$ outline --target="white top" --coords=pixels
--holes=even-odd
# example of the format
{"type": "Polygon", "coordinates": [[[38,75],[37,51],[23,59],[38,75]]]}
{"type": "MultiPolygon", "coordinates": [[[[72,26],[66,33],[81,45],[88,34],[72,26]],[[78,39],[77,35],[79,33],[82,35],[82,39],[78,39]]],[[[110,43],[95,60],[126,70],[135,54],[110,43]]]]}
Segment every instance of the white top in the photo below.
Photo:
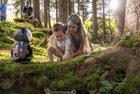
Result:
{"type": "Polygon", "coordinates": [[[65,50],[66,45],[71,45],[71,42],[69,38],[67,37],[65,37],[64,41],[61,42],[56,39],[55,40],[55,45],[64,50],[65,50]]]}

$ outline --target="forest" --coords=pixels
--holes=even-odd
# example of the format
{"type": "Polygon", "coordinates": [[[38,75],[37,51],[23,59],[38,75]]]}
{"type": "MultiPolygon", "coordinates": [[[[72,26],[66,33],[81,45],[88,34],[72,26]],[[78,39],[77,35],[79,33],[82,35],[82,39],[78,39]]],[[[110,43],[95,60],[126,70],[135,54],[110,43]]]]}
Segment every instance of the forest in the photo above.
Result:
{"type": "Polygon", "coordinates": [[[140,94],[140,29],[140,4],[139,0],[0,0],[0,94],[140,94]],[[59,22],[63,23],[67,28],[66,32],[70,31],[70,22],[69,20],[72,14],[80,15],[77,17],[81,17],[81,24],[78,24],[78,29],[82,27],[82,21],[85,29],[93,50],[84,55],[82,54],[72,57],[66,60],[58,60],[58,55],[54,55],[54,61],[49,61],[50,57],[47,53],[48,49],[53,42],[48,41],[53,34],[54,34],[53,29],[55,24],[59,22]],[[15,32],[19,31],[25,29],[30,31],[33,37],[29,43],[33,53],[32,57],[30,61],[23,61],[17,62],[12,59],[12,48],[14,43],[19,43],[14,36],[15,32]],[[5,18],[3,18],[2,13],[2,4],[6,5],[7,9],[5,18]],[[25,10],[26,8],[30,8],[30,10],[25,10]]]}

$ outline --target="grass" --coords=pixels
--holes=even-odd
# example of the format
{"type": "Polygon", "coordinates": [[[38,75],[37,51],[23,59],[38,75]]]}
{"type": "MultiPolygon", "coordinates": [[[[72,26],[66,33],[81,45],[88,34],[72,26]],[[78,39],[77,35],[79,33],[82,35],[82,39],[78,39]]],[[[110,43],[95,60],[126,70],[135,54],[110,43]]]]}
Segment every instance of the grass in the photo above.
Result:
{"type": "Polygon", "coordinates": [[[0,61],[1,59],[5,59],[9,58],[10,60],[10,51],[8,50],[0,50],[0,61]]]}

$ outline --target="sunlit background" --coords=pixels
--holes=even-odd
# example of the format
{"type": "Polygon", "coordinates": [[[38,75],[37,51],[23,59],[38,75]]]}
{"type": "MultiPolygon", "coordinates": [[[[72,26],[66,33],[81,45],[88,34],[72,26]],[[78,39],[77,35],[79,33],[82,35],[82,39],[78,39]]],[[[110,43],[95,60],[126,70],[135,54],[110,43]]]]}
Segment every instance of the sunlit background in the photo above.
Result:
{"type": "Polygon", "coordinates": [[[117,0],[111,0],[110,5],[110,9],[112,10],[116,10],[118,8],[118,4],[117,0]]]}
{"type": "MultiPolygon", "coordinates": [[[[13,6],[12,5],[14,2],[14,0],[8,0],[8,4],[7,2],[8,7],[6,8],[8,8],[7,11],[7,20],[12,21],[15,16],[14,15],[14,11],[15,11],[13,6]]],[[[107,7],[110,7],[111,11],[115,11],[118,7],[118,3],[117,0],[111,0],[110,3],[111,4],[107,7]]],[[[91,5],[91,7],[88,8],[88,11],[91,11],[92,9],[92,5],[93,4],[89,4],[90,7],[91,5]]],[[[51,12],[51,15],[55,15],[55,11],[53,9],[51,12]]],[[[90,17],[93,15],[91,14],[88,16],[90,17]]],[[[76,3],[75,6],[76,7],[77,7],[76,3]]],[[[54,18],[56,17],[51,17],[54,18]]],[[[77,11],[76,9],[75,11],[77,11]]]]}
{"type": "Polygon", "coordinates": [[[14,0],[8,0],[7,6],[8,4],[7,9],[7,20],[8,20],[12,21],[14,17],[14,7],[12,5],[14,2],[14,0]]]}

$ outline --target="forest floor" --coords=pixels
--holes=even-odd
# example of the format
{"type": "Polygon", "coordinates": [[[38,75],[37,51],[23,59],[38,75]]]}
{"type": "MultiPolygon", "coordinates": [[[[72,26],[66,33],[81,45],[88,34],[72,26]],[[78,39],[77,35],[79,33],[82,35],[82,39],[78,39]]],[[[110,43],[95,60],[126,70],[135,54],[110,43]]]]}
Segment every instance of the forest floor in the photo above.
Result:
{"type": "MultiPolygon", "coordinates": [[[[140,58],[139,60],[140,52],[140,37],[135,35],[128,38],[124,38],[119,42],[117,46],[113,47],[105,46],[97,44],[92,44],[94,51],[87,55],[81,56],[62,62],[48,62],[46,52],[47,46],[41,46],[43,38],[48,38],[48,32],[51,30],[45,29],[36,28],[31,24],[26,22],[20,23],[22,22],[4,22],[0,24],[0,29],[3,33],[0,33],[0,90],[2,89],[5,93],[3,94],[8,94],[6,91],[13,88],[19,88],[24,91],[26,89],[30,90],[26,87],[32,87],[37,90],[39,89],[44,90],[42,88],[48,87],[54,90],[70,90],[68,89],[73,88],[80,92],[91,92],[87,94],[135,94],[136,90],[139,90],[140,84],[140,58]],[[22,64],[14,63],[10,58],[10,50],[12,45],[15,41],[13,40],[12,36],[15,31],[20,28],[25,28],[25,27],[31,30],[34,38],[33,42],[31,46],[33,50],[33,59],[31,60],[31,64],[22,64]]],[[[42,94],[40,93],[35,93],[25,93],[28,94],[42,94]]],[[[80,94],[85,94],[83,93],[77,93],[80,94]]],[[[15,94],[17,93],[12,93],[15,94]]]]}

